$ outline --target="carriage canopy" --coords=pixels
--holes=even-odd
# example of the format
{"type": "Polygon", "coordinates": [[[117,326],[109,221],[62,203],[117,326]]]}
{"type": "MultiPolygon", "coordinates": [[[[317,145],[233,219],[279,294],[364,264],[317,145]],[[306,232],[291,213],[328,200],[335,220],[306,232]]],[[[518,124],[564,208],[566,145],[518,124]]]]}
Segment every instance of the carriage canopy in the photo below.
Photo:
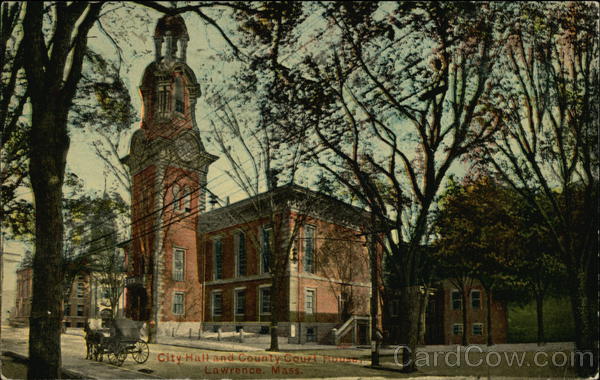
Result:
{"type": "Polygon", "coordinates": [[[140,327],[137,322],[130,319],[114,319],[114,325],[117,335],[127,340],[136,341],[140,339],[140,327]]]}

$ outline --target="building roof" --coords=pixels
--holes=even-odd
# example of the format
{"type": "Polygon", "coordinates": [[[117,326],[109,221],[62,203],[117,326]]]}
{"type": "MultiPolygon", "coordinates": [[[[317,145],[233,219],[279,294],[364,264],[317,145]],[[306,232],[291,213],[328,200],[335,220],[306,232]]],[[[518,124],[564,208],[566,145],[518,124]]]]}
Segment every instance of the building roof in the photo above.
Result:
{"type": "Polygon", "coordinates": [[[154,37],[161,37],[167,34],[169,31],[173,37],[178,38],[184,37],[185,38],[189,38],[186,26],[184,21],[181,15],[165,15],[158,20],[155,30],[154,37]]]}
{"type": "Polygon", "coordinates": [[[245,199],[201,214],[199,222],[199,230],[204,233],[216,231],[240,224],[244,224],[268,217],[272,211],[272,204],[277,214],[284,211],[293,211],[337,224],[358,228],[370,222],[368,211],[344,202],[325,194],[311,190],[307,188],[293,184],[289,184],[245,199]]]}

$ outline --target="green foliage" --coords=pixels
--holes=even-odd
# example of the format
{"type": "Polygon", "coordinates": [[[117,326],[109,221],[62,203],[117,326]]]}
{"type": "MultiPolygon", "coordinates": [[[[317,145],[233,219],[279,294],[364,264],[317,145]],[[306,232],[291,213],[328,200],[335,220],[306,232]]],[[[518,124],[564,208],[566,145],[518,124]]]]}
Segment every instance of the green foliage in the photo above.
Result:
{"type": "Polygon", "coordinates": [[[64,245],[63,264],[63,269],[65,277],[65,295],[70,291],[72,282],[77,275],[88,274],[95,272],[117,272],[121,274],[122,260],[115,256],[117,252],[117,215],[127,215],[128,206],[118,193],[90,194],[81,191],[82,182],[74,175],[70,173],[67,177],[67,182],[71,184],[72,192],[63,202],[64,218],[66,240],[64,245]]]}
{"type": "Polygon", "coordinates": [[[0,92],[0,225],[4,234],[5,229],[11,238],[19,238],[30,239],[33,233],[32,205],[28,200],[29,189],[28,178],[28,160],[30,129],[29,121],[22,117],[23,110],[28,99],[22,67],[23,59],[23,49],[18,47],[18,33],[22,7],[21,3],[8,3],[4,2],[0,10],[0,70],[2,70],[0,92]]]}
{"type": "Polygon", "coordinates": [[[487,179],[476,182],[459,185],[452,180],[440,201],[440,208],[436,220],[436,231],[439,237],[436,243],[440,268],[440,276],[468,276],[473,277],[494,276],[498,279],[510,264],[513,258],[508,255],[514,249],[511,245],[512,240],[510,236],[513,232],[508,210],[507,193],[487,179]]]}
{"type": "Polygon", "coordinates": [[[565,270],[558,259],[557,249],[552,243],[552,238],[539,213],[521,198],[517,192],[487,177],[481,177],[477,179],[466,179],[461,185],[452,179],[440,201],[440,208],[436,220],[437,239],[439,272],[440,276],[467,276],[475,277],[488,286],[493,285],[498,291],[498,297],[507,300],[522,300],[524,295],[528,298],[543,295],[555,284],[559,283],[564,276],[565,270]]]}
{"type": "MultiPolygon", "coordinates": [[[[573,318],[570,309],[571,306],[567,297],[548,297],[544,303],[544,326],[546,342],[566,342],[573,341],[575,332],[573,318]]],[[[521,305],[511,303],[508,310],[508,343],[530,343],[537,342],[536,309],[535,302],[532,301],[521,305]]]]}
{"type": "Polygon", "coordinates": [[[88,48],[86,52],[86,61],[81,81],[79,82],[70,120],[73,126],[80,128],[87,128],[95,132],[111,135],[117,135],[124,130],[128,130],[137,119],[136,113],[131,103],[129,91],[123,80],[117,67],[101,55],[88,48]]]}

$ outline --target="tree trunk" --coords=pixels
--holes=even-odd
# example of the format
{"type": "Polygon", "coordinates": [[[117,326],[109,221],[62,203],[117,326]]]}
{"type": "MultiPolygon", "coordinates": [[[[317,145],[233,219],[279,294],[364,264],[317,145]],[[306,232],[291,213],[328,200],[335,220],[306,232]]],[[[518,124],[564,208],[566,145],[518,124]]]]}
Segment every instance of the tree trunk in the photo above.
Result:
{"type": "Polygon", "coordinates": [[[419,316],[418,341],[418,345],[426,345],[425,338],[427,328],[426,323],[426,317],[428,301],[428,293],[426,288],[424,295],[421,295],[419,304],[420,308],[419,307],[419,312],[420,318],[419,316]]]}
{"type": "Polygon", "coordinates": [[[543,314],[543,303],[544,299],[543,295],[538,293],[536,296],[536,306],[537,328],[537,341],[538,345],[542,345],[545,341],[543,314]]]}
{"type": "Polygon", "coordinates": [[[279,297],[279,289],[280,289],[278,281],[277,276],[274,275],[272,283],[270,302],[271,312],[270,337],[271,337],[269,351],[279,351],[278,338],[278,319],[279,302],[282,298],[279,297]]]}
{"type": "Polygon", "coordinates": [[[597,320],[595,316],[597,310],[594,304],[595,301],[590,300],[587,293],[585,276],[581,273],[576,280],[571,283],[570,299],[574,318],[576,351],[578,354],[575,361],[576,370],[579,376],[587,377],[595,374],[598,370],[598,361],[599,355],[597,344],[597,320]]]}
{"type": "Polygon", "coordinates": [[[467,346],[468,344],[467,331],[468,331],[467,327],[468,325],[467,304],[467,291],[464,286],[461,290],[462,303],[462,307],[461,309],[462,313],[462,317],[463,329],[461,343],[462,346],[467,346]]]}
{"type": "Polygon", "coordinates": [[[61,308],[64,291],[64,279],[62,270],[63,232],[62,200],[63,196],[62,189],[69,139],[66,132],[66,117],[62,120],[59,112],[47,104],[33,103],[30,166],[30,175],[35,201],[35,223],[36,229],[35,254],[33,260],[33,294],[30,317],[28,378],[60,378],[61,356],[60,336],[62,315],[61,308]]]}
{"type": "Polygon", "coordinates": [[[419,302],[420,300],[418,287],[414,286],[410,287],[404,287],[401,293],[400,300],[400,306],[404,317],[401,320],[401,341],[405,346],[402,351],[403,371],[408,372],[412,372],[416,371],[415,360],[416,362],[416,353],[418,333],[419,315],[419,302]]]}
{"type": "Polygon", "coordinates": [[[379,261],[377,255],[377,250],[375,246],[375,237],[369,234],[368,239],[368,246],[371,274],[371,301],[370,305],[371,319],[371,366],[375,367],[380,365],[379,358],[379,350],[380,340],[378,334],[378,329],[380,317],[378,312],[379,298],[379,261]]]}
{"type": "Polygon", "coordinates": [[[492,288],[487,288],[489,289],[485,289],[486,293],[486,303],[487,303],[486,307],[487,325],[487,344],[488,346],[492,346],[494,344],[493,340],[493,336],[492,313],[492,288]]]}

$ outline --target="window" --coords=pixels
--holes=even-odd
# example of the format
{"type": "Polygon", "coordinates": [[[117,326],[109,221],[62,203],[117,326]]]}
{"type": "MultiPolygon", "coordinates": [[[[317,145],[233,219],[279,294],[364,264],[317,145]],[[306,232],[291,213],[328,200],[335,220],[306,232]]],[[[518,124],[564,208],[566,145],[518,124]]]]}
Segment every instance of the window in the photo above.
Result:
{"type": "Polygon", "coordinates": [[[341,313],[345,312],[347,304],[347,299],[346,295],[342,294],[343,295],[338,296],[338,309],[340,313],[341,313]]]}
{"type": "Polygon", "coordinates": [[[400,314],[400,300],[398,299],[393,299],[391,302],[391,315],[394,316],[399,316],[400,314]]]}
{"type": "Polygon", "coordinates": [[[174,251],[173,264],[173,280],[178,281],[184,281],[185,254],[185,250],[176,248],[174,251]]]}
{"type": "Polygon", "coordinates": [[[235,314],[238,315],[243,315],[245,312],[245,290],[241,289],[239,290],[235,290],[235,314]]]}
{"type": "Polygon", "coordinates": [[[173,303],[172,310],[173,314],[178,315],[183,315],[184,313],[184,293],[180,292],[175,292],[173,296],[173,303]]]}
{"type": "Polygon", "coordinates": [[[177,77],[175,80],[175,111],[179,112],[180,113],[184,113],[184,94],[183,83],[181,77],[177,77]]]}
{"type": "Polygon", "coordinates": [[[84,305],[77,305],[77,316],[84,316],[84,305]]]}
{"type": "Polygon", "coordinates": [[[185,212],[191,212],[191,192],[190,188],[186,186],[184,189],[183,194],[183,205],[185,212]]]}
{"type": "Polygon", "coordinates": [[[463,324],[453,324],[452,331],[454,335],[462,335],[463,331],[463,324]]]}
{"type": "Polygon", "coordinates": [[[315,226],[306,226],[305,230],[304,243],[304,262],[303,260],[304,271],[314,273],[314,242],[315,226]]]}
{"type": "Polygon", "coordinates": [[[457,290],[453,290],[451,294],[451,305],[453,310],[461,310],[462,308],[462,298],[460,292],[457,290]]]}
{"type": "Polygon", "coordinates": [[[483,324],[481,323],[474,323],[472,326],[472,335],[483,335],[483,324]]]}
{"type": "Polygon", "coordinates": [[[261,239],[261,273],[268,273],[270,270],[270,260],[271,252],[272,236],[273,238],[272,228],[268,227],[264,227],[262,230],[261,239]]]}
{"type": "Polygon", "coordinates": [[[245,235],[242,231],[235,234],[234,240],[235,248],[236,253],[235,254],[236,276],[246,276],[246,256],[245,235]]]}
{"type": "Polygon", "coordinates": [[[306,341],[309,342],[314,342],[316,341],[316,337],[315,328],[313,327],[308,327],[306,331],[306,341]]]}
{"type": "Polygon", "coordinates": [[[220,292],[213,292],[212,295],[212,315],[214,316],[218,316],[222,315],[222,293],[220,292]]]}
{"type": "Polygon", "coordinates": [[[156,95],[158,100],[157,103],[158,107],[158,111],[160,115],[158,116],[164,116],[171,111],[171,93],[167,86],[160,86],[157,90],[156,95]]]}
{"type": "Polygon", "coordinates": [[[260,310],[261,314],[266,314],[270,313],[270,305],[271,291],[270,287],[266,287],[264,288],[260,288],[260,310]]]}
{"type": "Polygon", "coordinates": [[[79,298],[83,298],[84,296],[85,290],[85,286],[83,282],[78,282],[77,285],[76,297],[79,298]]]}
{"type": "Polygon", "coordinates": [[[70,316],[71,314],[71,306],[68,304],[66,304],[64,308],[64,316],[70,316]]]}
{"type": "Polygon", "coordinates": [[[180,189],[179,185],[175,184],[172,189],[173,197],[173,206],[174,210],[178,211],[181,210],[181,201],[180,197],[181,197],[180,193],[180,189]]]}
{"type": "Polygon", "coordinates": [[[313,290],[306,290],[305,299],[305,313],[308,314],[312,314],[314,313],[315,299],[315,291],[313,290]]]}
{"type": "Polygon", "coordinates": [[[473,309],[480,309],[481,307],[481,292],[478,290],[472,290],[471,293],[471,304],[473,309]]]}
{"type": "Polygon", "coordinates": [[[222,246],[222,242],[220,239],[214,241],[214,264],[215,262],[214,278],[215,280],[222,279],[223,277],[223,261],[222,263],[223,257],[222,246]]]}

